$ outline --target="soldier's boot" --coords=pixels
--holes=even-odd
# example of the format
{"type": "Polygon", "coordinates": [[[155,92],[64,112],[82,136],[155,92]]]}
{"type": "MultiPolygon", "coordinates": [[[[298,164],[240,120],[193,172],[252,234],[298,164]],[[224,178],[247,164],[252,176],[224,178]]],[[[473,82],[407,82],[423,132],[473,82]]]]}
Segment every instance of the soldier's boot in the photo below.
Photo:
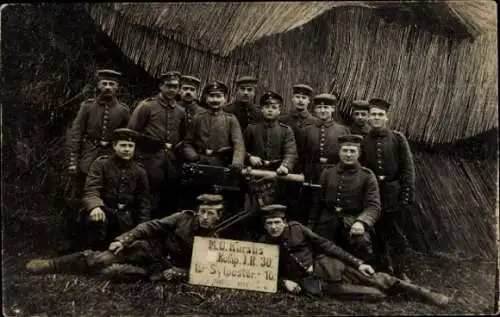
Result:
{"type": "Polygon", "coordinates": [[[115,263],[96,272],[102,277],[107,279],[124,281],[135,280],[143,279],[148,277],[148,271],[141,267],[129,264],[121,264],[115,263]]]}
{"type": "Polygon", "coordinates": [[[55,268],[54,261],[50,259],[33,259],[35,260],[31,260],[26,263],[25,268],[32,273],[36,274],[51,273],[55,273],[55,268]]]}
{"type": "Polygon", "coordinates": [[[403,280],[398,279],[392,287],[394,289],[412,296],[429,302],[439,306],[446,306],[450,302],[451,298],[445,295],[440,293],[434,292],[428,289],[403,280]]]}
{"type": "Polygon", "coordinates": [[[382,300],[387,297],[383,292],[374,287],[350,284],[332,283],[334,284],[328,284],[323,287],[324,293],[332,297],[343,300],[359,300],[378,301],[382,300]]]}
{"type": "Polygon", "coordinates": [[[405,281],[410,282],[411,282],[411,280],[408,276],[408,269],[406,265],[406,250],[402,250],[396,254],[392,256],[392,261],[394,264],[393,275],[398,278],[405,281]]]}
{"type": "Polygon", "coordinates": [[[37,259],[31,260],[26,263],[25,268],[32,273],[38,274],[49,273],[78,273],[83,272],[88,268],[87,262],[85,258],[87,253],[84,251],[50,259],[37,259]]]}

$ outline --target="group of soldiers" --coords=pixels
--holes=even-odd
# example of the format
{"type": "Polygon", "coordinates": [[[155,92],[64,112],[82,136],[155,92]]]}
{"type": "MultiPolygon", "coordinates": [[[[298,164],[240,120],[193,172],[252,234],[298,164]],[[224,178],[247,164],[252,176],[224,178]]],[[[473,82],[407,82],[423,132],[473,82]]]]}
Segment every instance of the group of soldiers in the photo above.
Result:
{"type": "MultiPolygon", "coordinates": [[[[211,236],[278,244],[280,248],[280,283],[287,291],[346,296],[384,297],[389,291],[401,290],[430,299],[436,303],[446,303],[448,299],[409,283],[405,259],[407,241],[403,229],[402,218],[413,200],[415,177],[413,159],[407,140],[402,134],[387,127],[390,104],[382,99],[361,100],[352,102],[353,124],[348,127],[334,121],[334,114],[340,96],[335,93],[314,94],[313,88],[304,84],[293,85],[292,110],[282,115],[283,97],[272,91],[266,91],[255,105],[257,79],[251,76],[241,76],[236,80],[237,94],[236,101],[228,105],[228,87],[220,81],[208,82],[199,95],[201,79],[171,71],[160,76],[160,93],[139,103],[130,115],[130,109],[116,99],[121,74],[112,70],[97,71],[99,95],[83,102],[68,134],[69,172],[74,175],[83,206],[78,227],[84,227],[85,250],[49,260],[36,259],[27,263],[27,269],[33,272],[97,272],[108,275],[123,271],[153,279],[187,279],[194,236],[211,236]],[[239,191],[225,192],[198,182],[184,184],[185,166],[216,167],[237,176],[254,169],[272,176],[260,180],[276,189],[270,198],[252,197],[243,183],[239,191]],[[242,210],[251,215],[236,222],[228,232],[213,229],[225,219],[240,214],[242,210]],[[285,181],[300,175],[302,180],[299,184],[285,181]],[[312,114],[308,109],[312,102],[312,114]]],[[[74,226],[68,225],[71,232],[77,232],[74,226]]]]}

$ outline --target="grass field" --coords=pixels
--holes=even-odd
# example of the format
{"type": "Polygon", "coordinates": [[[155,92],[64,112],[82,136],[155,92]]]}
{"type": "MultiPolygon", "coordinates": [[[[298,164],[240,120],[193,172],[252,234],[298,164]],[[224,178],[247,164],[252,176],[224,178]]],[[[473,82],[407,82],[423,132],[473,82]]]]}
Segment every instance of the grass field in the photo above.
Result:
{"type": "Polygon", "coordinates": [[[57,217],[39,217],[23,212],[18,214],[16,220],[4,217],[3,244],[3,311],[6,316],[158,316],[187,314],[192,315],[256,315],[269,316],[292,315],[340,315],[463,314],[490,314],[494,312],[495,285],[495,262],[475,260],[458,261],[429,257],[416,253],[411,253],[411,276],[415,282],[448,295],[453,295],[453,302],[447,307],[442,308],[414,300],[397,297],[380,302],[339,301],[334,299],[317,299],[283,293],[270,294],[203,287],[186,284],[173,285],[143,281],[131,282],[116,282],[75,275],[29,275],[24,269],[25,262],[34,257],[48,257],[54,255],[55,246],[60,239],[57,228],[57,217]]]}

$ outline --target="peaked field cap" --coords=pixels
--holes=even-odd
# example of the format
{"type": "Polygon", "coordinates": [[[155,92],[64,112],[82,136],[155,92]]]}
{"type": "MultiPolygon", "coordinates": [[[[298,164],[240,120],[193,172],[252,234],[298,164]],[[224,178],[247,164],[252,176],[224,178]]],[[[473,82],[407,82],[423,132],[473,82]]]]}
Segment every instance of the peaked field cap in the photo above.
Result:
{"type": "Polygon", "coordinates": [[[313,91],[314,91],[312,87],[308,85],[304,84],[299,84],[292,86],[292,90],[293,94],[303,94],[311,97],[313,95],[313,91]]]}
{"type": "Polygon", "coordinates": [[[261,209],[263,218],[286,217],[285,216],[285,212],[287,209],[287,207],[283,205],[277,204],[270,204],[272,205],[263,206],[261,209]]]}
{"type": "Polygon", "coordinates": [[[338,95],[334,94],[324,93],[323,94],[315,95],[313,99],[314,105],[334,105],[337,103],[338,99],[338,95]]]}
{"type": "Polygon", "coordinates": [[[216,194],[202,194],[197,197],[197,199],[200,203],[200,206],[204,206],[209,208],[212,209],[219,210],[224,208],[223,201],[224,200],[222,195],[216,194]]]}
{"type": "Polygon", "coordinates": [[[183,75],[180,77],[181,85],[184,84],[192,85],[196,87],[199,87],[201,83],[201,80],[198,78],[194,76],[187,75],[183,75]]]}
{"type": "Polygon", "coordinates": [[[221,92],[225,94],[229,93],[228,92],[228,88],[223,82],[219,81],[210,81],[212,82],[207,83],[203,91],[204,94],[208,93],[217,92],[221,92]]]}
{"type": "Polygon", "coordinates": [[[351,102],[351,108],[354,110],[369,110],[370,106],[370,104],[368,100],[355,100],[351,102]]]}
{"type": "Polygon", "coordinates": [[[382,109],[386,111],[389,110],[390,106],[391,106],[390,103],[382,99],[376,98],[374,98],[369,100],[370,108],[372,108],[374,107],[382,109]]]}
{"type": "Polygon", "coordinates": [[[271,104],[282,104],[283,100],[282,96],[275,92],[271,91],[267,91],[261,96],[260,101],[260,105],[271,104]]]}
{"type": "Polygon", "coordinates": [[[339,144],[348,143],[352,143],[361,144],[362,140],[363,142],[363,138],[361,135],[351,134],[349,135],[345,135],[339,136],[338,140],[339,144]]]}
{"type": "Polygon", "coordinates": [[[159,78],[160,81],[180,80],[181,74],[179,71],[167,71],[169,72],[162,73],[159,78]]]}
{"type": "Polygon", "coordinates": [[[126,128],[118,128],[120,129],[115,129],[113,133],[113,140],[118,141],[128,141],[135,142],[139,136],[139,133],[133,130],[126,128]]]}
{"type": "Polygon", "coordinates": [[[122,77],[122,73],[119,72],[114,70],[108,69],[99,69],[101,70],[97,70],[96,73],[97,77],[101,79],[108,79],[117,80],[121,78],[122,77]]]}
{"type": "Polygon", "coordinates": [[[240,86],[243,85],[250,85],[254,86],[257,85],[257,80],[255,77],[251,76],[239,76],[236,81],[236,85],[240,86]]]}

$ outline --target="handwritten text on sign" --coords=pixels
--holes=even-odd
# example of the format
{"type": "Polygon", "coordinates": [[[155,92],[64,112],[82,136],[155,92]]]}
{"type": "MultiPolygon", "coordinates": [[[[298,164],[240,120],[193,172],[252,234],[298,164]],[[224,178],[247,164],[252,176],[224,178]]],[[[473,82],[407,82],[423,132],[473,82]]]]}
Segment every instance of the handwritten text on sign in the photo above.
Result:
{"type": "Polygon", "coordinates": [[[252,242],[224,239],[199,237],[195,237],[193,249],[189,280],[191,284],[258,291],[275,293],[277,290],[277,282],[279,255],[279,251],[278,246],[252,242]]]}

